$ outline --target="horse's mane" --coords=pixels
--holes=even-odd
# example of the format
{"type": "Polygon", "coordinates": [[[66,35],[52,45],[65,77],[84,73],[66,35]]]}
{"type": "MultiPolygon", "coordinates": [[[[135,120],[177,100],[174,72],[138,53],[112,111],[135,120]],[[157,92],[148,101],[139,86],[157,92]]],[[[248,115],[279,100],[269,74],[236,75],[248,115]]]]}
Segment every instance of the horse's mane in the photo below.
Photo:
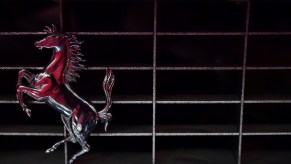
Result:
{"type": "Polygon", "coordinates": [[[67,64],[64,74],[65,72],[65,75],[66,81],[71,82],[76,82],[76,78],[80,77],[78,73],[76,71],[84,70],[85,68],[85,66],[79,63],[85,61],[80,57],[84,56],[81,52],[80,45],[83,43],[80,41],[78,41],[75,35],[73,35],[69,37],[69,44],[68,57],[67,64]]]}
{"type": "MultiPolygon", "coordinates": [[[[85,66],[79,63],[85,61],[80,57],[84,56],[81,52],[80,46],[83,42],[77,40],[76,36],[74,35],[70,35],[72,36],[65,36],[68,37],[68,44],[70,45],[67,45],[69,49],[68,48],[67,57],[67,62],[66,67],[64,71],[65,79],[65,81],[70,82],[75,82],[78,80],[75,78],[79,78],[80,77],[78,73],[76,71],[84,70],[85,68],[85,66]]],[[[43,30],[49,35],[53,35],[60,36],[65,35],[60,33],[59,33],[54,25],[52,25],[52,28],[48,27],[46,27],[47,29],[43,30]]]]}

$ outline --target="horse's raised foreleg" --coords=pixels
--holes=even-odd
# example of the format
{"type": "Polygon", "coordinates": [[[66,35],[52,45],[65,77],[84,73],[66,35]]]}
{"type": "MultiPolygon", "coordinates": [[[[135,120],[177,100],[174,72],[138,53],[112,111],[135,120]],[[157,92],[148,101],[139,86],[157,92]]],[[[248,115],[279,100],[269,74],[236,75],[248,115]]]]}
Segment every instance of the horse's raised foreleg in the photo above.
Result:
{"type": "Polygon", "coordinates": [[[46,153],[50,153],[57,149],[60,145],[64,143],[64,142],[71,141],[73,142],[74,140],[75,139],[71,136],[67,137],[67,138],[60,141],[56,143],[50,148],[46,150],[46,153]]]}
{"type": "Polygon", "coordinates": [[[18,74],[18,78],[16,86],[17,86],[17,87],[21,85],[21,81],[23,77],[24,78],[29,82],[27,83],[32,83],[30,82],[34,79],[35,75],[32,73],[24,69],[23,69],[19,71],[18,74]]]}
{"type": "Polygon", "coordinates": [[[37,101],[41,101],[44,98],[46,98],[45,94],[48,87],[48,85],[42,85],[42,87],[38,89],[30,88],[31,87],[19,86],[17,89],[17,99],[18,99],[21,106],[24,112],[25,111],[30,118],[31,115],[31,110],[27,108],[27,107],[23,100],[23,93],[24,93],[37,100],[37,101]]]}

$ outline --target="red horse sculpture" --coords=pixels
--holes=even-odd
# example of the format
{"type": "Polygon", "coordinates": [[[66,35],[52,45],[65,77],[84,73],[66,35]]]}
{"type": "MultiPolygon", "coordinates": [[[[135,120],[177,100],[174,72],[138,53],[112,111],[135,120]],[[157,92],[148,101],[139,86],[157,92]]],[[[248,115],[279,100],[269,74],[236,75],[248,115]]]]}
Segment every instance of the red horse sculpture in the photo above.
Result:
{"type": "Polygon", "coordinates": [[[80,97],[73,91],[69,85],[69,82],[76,81],[76,78],[80,76],[75,72],[84,69],[85,67],[79,63],[81,61],[80,44],[83,42],[79,42],[74,35],[70,37],[67,36],[58,32],[55,26],[51,28],[47,27],[46,32],[49,36],[35,43],[35,46],[40,49],[45,48],[54,48],[54,52],[51,61],[44,71],[38,74],[34,74],[26,70],[19,71],[17,85],[17,98],[22,108],[27,114],[29,116],[31,116],[31,110],[26,105],[23,100],[23,93],[28,95],[37,101],[44,102],[61,114],[61,118],[69,134],[67,138],[56,143],[50,148],[45,151],[49,153],[57,149],[59,145],[67,141],[70,141],[74,143],[78,142],[81,146],[82,150],[74,155],[70,160],[69,163],[71,163],[79,156],[89,151],[90,147],[87,143],[86,140],[100,119],[105,125],[105,131],[106,131],[108,123],[112,115],[108,111],[112,104],[111,97],[111,92],[115,79],[111,70],[107,69],[103,83],[103,87],[106,98],[106,105],[104,109],[98,112],[96,110],[92,105],[80,97]],[[24,78],[28,81],[29,85],[27,86],[22,85],[22,78],[24,78]]]}

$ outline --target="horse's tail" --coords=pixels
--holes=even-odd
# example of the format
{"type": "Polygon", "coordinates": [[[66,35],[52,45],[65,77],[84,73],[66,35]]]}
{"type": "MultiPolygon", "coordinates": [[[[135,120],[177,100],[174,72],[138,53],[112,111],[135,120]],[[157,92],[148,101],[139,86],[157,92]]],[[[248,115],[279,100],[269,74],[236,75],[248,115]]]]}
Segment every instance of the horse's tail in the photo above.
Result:
{"type": "Polygon", "coordinates": [[[106,98],[106,107],[105,105],[104,109],[99,112],[98,111],[99,119],[100,117],[102,123],[105,123],[105,131],[107,131],[107,127],[109,122],[110,121],[112,116],[110,112],[109,114],[108,112],[112,104],[112,100],[111,95],[112,89],[115,81],[115,77],[110,69],[106,68],[106,74],[103,83],[103,88],[106,98]]]}

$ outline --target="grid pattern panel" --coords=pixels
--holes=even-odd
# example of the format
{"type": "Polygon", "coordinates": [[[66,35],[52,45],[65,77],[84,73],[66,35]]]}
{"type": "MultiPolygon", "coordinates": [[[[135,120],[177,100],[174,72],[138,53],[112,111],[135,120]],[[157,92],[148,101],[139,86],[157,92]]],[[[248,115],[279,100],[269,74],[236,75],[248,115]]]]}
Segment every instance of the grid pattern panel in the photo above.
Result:
{"type": "MultiPolygon", "coordinates": [[[[19,110],[18,102],[14,97],[15,88],[13,83],[19,70],[25,68],[36,72],[42,70],[51,52],[46,50],[42,57],[37,57],[38,51],[33,48],[33,42],[43,37],[44,32],[35,32],[52,22],[64,32],[77,35],[80,40],[85,40],[83,50],[88,60],[88,69],[81,73],[81,78],[77,84],[72,84],[73,88],[99,108],[105,104],[104,96],[95,96],[103,91],[95,85],[101,83],[105,68],[108,64],[115,72],[117,81],[113,95],[113,106],[112,111],[114,118],[107,134],[103,132],[103,127],[99,125],[90,138],[91,152],[78,160],[84,163],[95,163],[101,161],[105,163],[113,163],[116,159],[121,163],[226,163],[237,164],[267,162],[290,163],[291,130],[290,125],[290,71],[291,67],[290,46],[291,25],[289,8],[291,3],[283,1],[262,2],[258,1],[190,1],[160,0],[136,2],[132,1],[61,1],[54,1],[19,3],[18,12],[13,13],[11,21],[1,16],[0,41],[3,46],[2,54],[6,55],[0,63],[0,74],[8,79],[9,83],[4,82],[0,87],[2,91],[0,102],[3,112],[0,131],[1,145],[1,152],[8,150],[2,157],[4,163],[20,163],[21,159],[13,156],[17,151],[23,158],[32,157],[26,162],[33,163],[37,161],[65,163],[79,147],[68,143],[53,155],[44,156],[44,149],[67,135],[58,116],[42,103],[28,100],[35,116],[31,119],[26,118],[19,110]],[[31,9],[22,19],[33,25],[26,27],[18,17],[27,9],[31,9]],[[26,53],[35,56],[34,61],[28,61],[26,53]],[[37,13],[49,20],[30,16],[37,13]],[[11,50],[11,46],[21,46],[20,49],[11,50]],[[100,60],[95,60],[95,54],[98,58],[100,53],[100,60]],[[94,80],[88,81],[94,73],[94,80]],[[36,140],[44,140],[31,145],[36,140]],[[89,17],[97,21],[84,19],[89,17]],[[11,120],[12,114],[16,119],[11,120]],[[20,142],[23,138],[27,142],[20,142]],[[54,14],[48,16],[47,12],[54,14]],[[138,17],[132,16],[134,12],[138,17]]],[[[13,3],[1,1],[1,6],[12,10],[13,3]]]]}

